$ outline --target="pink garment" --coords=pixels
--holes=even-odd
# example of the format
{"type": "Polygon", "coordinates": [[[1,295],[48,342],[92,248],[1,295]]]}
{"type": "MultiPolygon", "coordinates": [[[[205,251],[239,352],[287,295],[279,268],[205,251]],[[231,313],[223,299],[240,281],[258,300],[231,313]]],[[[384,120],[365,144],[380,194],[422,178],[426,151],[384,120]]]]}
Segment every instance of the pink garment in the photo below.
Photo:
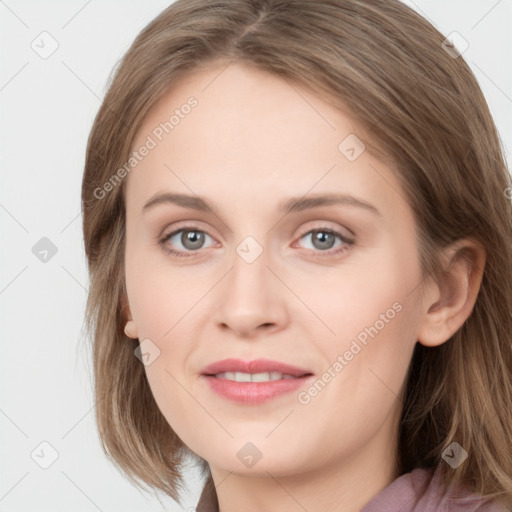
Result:
{"type": "MultiPolygon", "coordinates": [[[[368,503],[359,512],[508,512],[505,507],[492,500],[482,498],[467,491],[458,494],[459,498],[454,498],[451,492],[441,496],[439,485],[438,474],[424,468],[416,468],[410,473],[402,475],[379,493],[368,503]]],[[[207,483],[204,487],[199,501],[196,508],[196,512],[219,512],[217,500],[213,486],[207,483]]]]}
{"type": "Polygon", "coordinates": [[[426,469],[416,468],[410,473],[404,474],[398,478],[374,497],[360,512],[507,512],[504,506],[494,501],[482,498],[468,491],[457,493],[458,498],[453,497],[451,492],[441,495],[439,481],[439,474],[426,469]]]}

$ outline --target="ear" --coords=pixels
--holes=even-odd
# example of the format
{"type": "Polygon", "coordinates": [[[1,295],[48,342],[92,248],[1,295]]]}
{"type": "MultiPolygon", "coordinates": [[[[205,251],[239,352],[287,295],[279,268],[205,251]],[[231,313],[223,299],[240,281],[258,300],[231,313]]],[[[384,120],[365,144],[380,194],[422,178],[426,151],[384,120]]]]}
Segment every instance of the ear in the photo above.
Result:
{"type": "Polygon", "coordinates": [[[443,251],[442,258],[444,271],[438,280],[431,277],[427,285],[425,295],[422,303],[424,308],[418,328],[417,339],[423,346],[437,346],[447,341],[463,324],[470,315],[475,304],[482,280],[486,257],[485,249],[477,242],[471,239],[462,239],[451,245],[443,251]]]}
{"type": "Polygon", "coordinates": [[[125,324],[124,329],[125,334],[129,337],[134,339],[138,338],[138,332],[135,323],[132,318],[131,311],[129,305],[127,295],[123,294],[120,300],[122,311],[122,320],[125,324]]]}
{"type": "Polygon", "coordinates": [[[125,322],[132,319],[131,311],[129,305],[128,299],[126,294],[124,292],[121,296],[120,300],[122,315],[122,320],[125,322]]]}

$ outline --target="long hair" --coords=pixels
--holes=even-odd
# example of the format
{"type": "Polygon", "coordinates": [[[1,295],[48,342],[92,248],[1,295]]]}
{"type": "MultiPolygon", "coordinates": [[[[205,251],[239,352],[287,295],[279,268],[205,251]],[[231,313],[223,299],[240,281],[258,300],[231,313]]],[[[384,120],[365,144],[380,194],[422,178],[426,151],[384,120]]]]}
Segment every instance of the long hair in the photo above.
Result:
{"type": "Polygon", "coordinates": [[[124,183],[115,172],[127,162],[135,134],[151,107],[182,77],[193,70],[216,63],[244,62],[275,74],[320,96],[356,119],[367,146],[393,167],[418,226],[418,245],[423,275],[441,279],[439,256],[441,249],[461,238],[472,237],[486,249],[487,258],[480,289],[472,314],[448,341],[437,347],[415,346],[406,382],[398,438],[397,468],[400,475],[418,467],[440,469],[445,487],[463,481],[475,492],[512,506],[512,231],[511,181],[497,130],[477,81],[463,57],[446,50],[445,37],[421,16],[396,0],[177,0],[141,31],[115,70],[89,136],[82,187],[83,229],[90,281],[85,320],[92,344],[97,425],[104,452],[135,484],[161,490],[178,501],[183,482],[183,463],[187,454],[194,456],[211,483],[207,462],[187,449],[165,420],[152,395],[142,363],[133,355],[138,341],[128,339],[123,331],[126,318],[121,299],[126,292],[124,270],[125,218],[124,183]],[[469,453],[466,461],[454,470],[442,462],[442,453],[455,440],[469,453]]]}

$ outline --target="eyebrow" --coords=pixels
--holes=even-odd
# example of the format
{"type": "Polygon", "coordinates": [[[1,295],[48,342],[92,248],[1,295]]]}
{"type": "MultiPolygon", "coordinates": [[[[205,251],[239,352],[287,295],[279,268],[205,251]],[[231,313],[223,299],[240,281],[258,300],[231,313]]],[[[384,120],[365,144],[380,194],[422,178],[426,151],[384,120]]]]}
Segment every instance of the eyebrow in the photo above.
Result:
{"type": "MultiPolygon", "coordinates": [[[[359,198],[345,194],[318,194],[305,197],[291,197],[280,203],[278,210],[285,214],[302,211],[322,206],[337,205],[344,205],[356,207],[364,209],[378,216],[382,216],[381,212],[373,205],[359,198]]],[[[216,211],[214,207],[209,201],[202,197],[176,193],[157,193],[145,203],[141,212],[144,213],[158,205],[169,204],[174,204],[181,207],[205,212],[209,211],[214,212],[216,211]]]]}

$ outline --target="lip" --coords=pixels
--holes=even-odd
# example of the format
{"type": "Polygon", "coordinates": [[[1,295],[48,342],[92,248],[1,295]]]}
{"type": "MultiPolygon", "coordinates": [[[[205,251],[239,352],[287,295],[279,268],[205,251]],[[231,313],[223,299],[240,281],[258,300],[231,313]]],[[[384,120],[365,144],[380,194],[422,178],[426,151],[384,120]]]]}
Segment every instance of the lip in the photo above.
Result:
{"type": "Polygon", "coordinates": [[[249,361],[245,361],[238,359],[226,359],[212,364],[203,369],[201,377],[207,382],[211,390],[223,397],[235,402],[250,405],[263,403],[276,397],[296,390],[315,376],[307,370],[287,364],[266,359],[260,359],[249,361]],[[282,379],[265,382],[237,382],[215,377],[217,373],[232,372],[238,372],[250,373],[277,372],[294,376],[294,379],[282,379]]]}
{"type": "Polygon", "coordinates": [[[313,374],[308,370],[304,369],[277,361],[266,359],[257,359],[249,361],[245,361],[240,359],[230,358],[215,362],[209,365],[202,370],[202,375],[210,376],[225,372],[242,372],[249,373],[278,372],[291,375],[295,377],[300,377],[307,374],[313,374]]]}

